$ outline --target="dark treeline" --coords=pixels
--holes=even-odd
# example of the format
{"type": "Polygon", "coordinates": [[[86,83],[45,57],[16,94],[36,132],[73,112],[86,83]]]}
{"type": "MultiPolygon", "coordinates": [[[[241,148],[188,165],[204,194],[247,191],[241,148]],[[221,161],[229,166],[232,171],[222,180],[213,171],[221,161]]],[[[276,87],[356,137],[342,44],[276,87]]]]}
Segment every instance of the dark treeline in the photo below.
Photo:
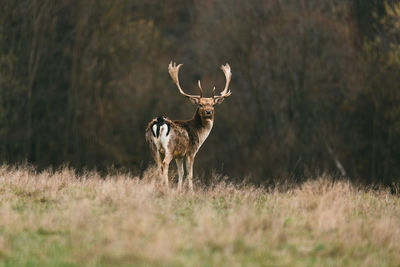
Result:
{"type": "Polygon", "coordinates": [[[110,165],[141,171],[152,161],[144,137],[144,130],[148,122],[157,115],[164,115],[174,119],[189,119],[196,109],[179,94],[168,74],[167,67],[170,60],[185,64],[180,74],[182,86],[190,93],[197,93],[196,83],[199,78],[209,95],[214,82],[219,91],[224,87],[224,76],[218,65],[229,62],[233,73],[231,85],[232,96],[217,108],[214,129],[196,158],[195,171],[200,176],[214,170],[238,180],[249,175],[254,182],[264,182],[277,177],[305,177],[323,172],[334,173],[370,183],[378,182],[388,184],[400,177],[400,4],[396,1],[364,0],[270,0],[209,0],[205,1],[183,0],[156,1],[142,0],[123,1],[93,0],[2,0],[0,4],[0,160],[4,163],[28,162],[40,168],[55,167],[66,164],[79,168],[107,169],[110,165]]]}

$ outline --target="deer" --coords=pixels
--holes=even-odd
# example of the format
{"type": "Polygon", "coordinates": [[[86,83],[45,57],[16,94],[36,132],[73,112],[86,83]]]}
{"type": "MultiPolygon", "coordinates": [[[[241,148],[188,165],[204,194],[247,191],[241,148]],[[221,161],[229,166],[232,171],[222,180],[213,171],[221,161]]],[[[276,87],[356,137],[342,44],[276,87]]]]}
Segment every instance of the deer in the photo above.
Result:
{"type": "Polygon", "coordinates": [[[184,164],[185,162],[186,176],[188,182],[190,191],[193,192],[193,167],[195,157],[200,148],[209,135],[214,123],[214,106],[223,102],[225,98],[229,97],[231,93],[229,86],[231,79],[231,69],[228,63],[220,67],[224,74],[226,79],[225,88],[221,91],[220,95],[215,95],[215,85],[212,90],[212,97],[203,97],[203,90],[199,79],[198,86],[200,91],[200,95],[191,95],[184,92],[180,85],[178,74],[182,64],[176,65],[176,63],[171,61],[168,67],[169,73],[180,94],[190,100],[197,108],[191,120],[172,120],[166,117],[160,116],[152,120],[148,125],[145,132],[145,138],[150,147],[151,155],[156,163],[159,174],[165,185],[168,189],[168,172],[170,162],[175,159],[178,175],[178,183],[177,187],[178,191],[182,191],[182,184],[184,173],[184,164]]]}

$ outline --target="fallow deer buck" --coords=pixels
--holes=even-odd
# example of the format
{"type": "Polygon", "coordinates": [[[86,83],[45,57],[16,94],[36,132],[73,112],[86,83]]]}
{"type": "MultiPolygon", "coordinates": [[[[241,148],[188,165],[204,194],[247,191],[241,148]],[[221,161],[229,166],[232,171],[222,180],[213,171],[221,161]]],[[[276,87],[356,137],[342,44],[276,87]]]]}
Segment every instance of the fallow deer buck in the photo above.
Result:
{"type": "Polygon", "coordinates": [[[200,95],[190,95],[185,93],[182,89],[180,85],[178,76],[179,70],[182,65],[170,62],[168,69],[171,77],[181,94],[189,99],[193,104],[197,105],[197,109],[192,119],[188,120],[172,120],[162,117],[155,118],[148,124],[145,136],[151,150],[151,153],[158,167],[159,173],[168,189],[168,171],[171,160],[175,159],[179,176],[178,185],[178,190],[182,191],[182,184],[184,173],[184,169],[183,165],[185,160],[186,171],[189,184],[189,189],[193,192],[193,165],[195,157],[199,149],[209,134],[213,126],[214,118],[214,105],[222,103],[225,98],[231,95],[231,91],[228,89],[231,78],[231,70],[228,64],[220,66],[225,75],[226,81],[225,87],[219,96],[215,96],[215,86],[212,91],[212,97],[207,98],[203,96],[203,91],[199,79],[198,84],[200,91],[200,95]]]}

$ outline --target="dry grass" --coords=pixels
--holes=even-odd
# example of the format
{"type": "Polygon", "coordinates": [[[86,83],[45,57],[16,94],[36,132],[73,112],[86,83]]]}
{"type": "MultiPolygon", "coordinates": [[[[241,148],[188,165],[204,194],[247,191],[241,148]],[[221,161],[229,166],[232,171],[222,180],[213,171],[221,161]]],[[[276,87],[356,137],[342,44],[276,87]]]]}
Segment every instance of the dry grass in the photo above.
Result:
{"type": "Polygon", "coordinates": [[[42,265],[61,266],[157,265],[186,266],[254,266],[265,265],[284,266],[325,265],[400,266],[400,201],[398,196],[394,196],[383,190],[371,191],[358,189],[344,181],[332,183],[325,176],[287,191],[257,189],[249,186],[236,187],[222,182],[211,188],[198,190],[195,194],[162,191],[150,178],[154,176],[149,172],[143,180],[125,175],[113,175],[104,179],[94,172],[78,176],[68,168],[55,172],[36,173],[26,168],[11,168],[4,166],[0,168],[0,264],[7,266],[42,265]]]}

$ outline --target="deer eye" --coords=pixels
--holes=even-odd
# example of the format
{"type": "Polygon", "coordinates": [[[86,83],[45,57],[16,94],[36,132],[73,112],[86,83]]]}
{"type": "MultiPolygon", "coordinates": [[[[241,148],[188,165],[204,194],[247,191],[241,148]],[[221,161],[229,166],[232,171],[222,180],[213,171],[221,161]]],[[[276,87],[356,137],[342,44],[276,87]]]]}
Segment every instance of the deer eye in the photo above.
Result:
{"type": "Polygon", "coordinates": [[[199,107],[203,107],[203,105],[201,104],[199,104],[199,107]]]}

